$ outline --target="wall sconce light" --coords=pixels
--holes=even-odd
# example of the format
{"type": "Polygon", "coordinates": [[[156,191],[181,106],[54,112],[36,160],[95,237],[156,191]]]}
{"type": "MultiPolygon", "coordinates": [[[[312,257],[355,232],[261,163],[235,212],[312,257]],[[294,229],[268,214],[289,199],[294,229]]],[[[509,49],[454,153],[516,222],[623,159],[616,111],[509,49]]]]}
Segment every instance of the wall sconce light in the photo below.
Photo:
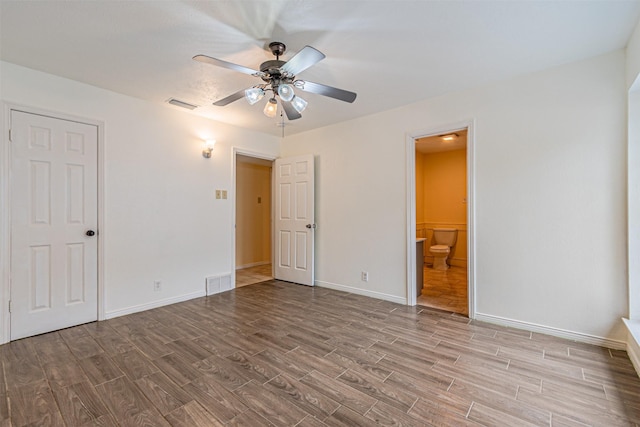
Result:
{"type": "Polygon", "coordinates": [[[215,145],[216,141],[213,139],[209,139],[204,142],[202,154],[204,158],[210,158],[212,154],[212,151],[215,145]]]}

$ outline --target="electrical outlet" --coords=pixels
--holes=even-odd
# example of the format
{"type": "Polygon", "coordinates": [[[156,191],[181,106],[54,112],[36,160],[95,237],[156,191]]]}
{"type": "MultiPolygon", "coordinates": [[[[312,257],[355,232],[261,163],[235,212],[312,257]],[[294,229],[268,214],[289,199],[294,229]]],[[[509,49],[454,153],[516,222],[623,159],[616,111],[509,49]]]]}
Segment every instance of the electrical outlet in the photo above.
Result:
{"type": "Polygon", "coordinates": [[[153,284],[153,290],[156,292],[161,291],[161,281],[154,281],[153,284]]]}
{"type": "Polygon", "coordinates": [[[361,280],[367,282],[369,278],[368,272],[364,271],[362,271],[361,274],[361,280]]]}

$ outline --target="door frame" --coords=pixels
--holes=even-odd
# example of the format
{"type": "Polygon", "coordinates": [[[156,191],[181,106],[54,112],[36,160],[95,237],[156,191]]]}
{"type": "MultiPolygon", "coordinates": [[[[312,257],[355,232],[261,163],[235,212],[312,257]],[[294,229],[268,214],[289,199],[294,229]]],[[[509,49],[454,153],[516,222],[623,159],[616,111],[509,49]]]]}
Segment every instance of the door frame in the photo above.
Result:
{"type": "Polygon", "coordinates": [[[431,127],[407,133],[405,140],[406,158],[406,197],[407,227],[406,231],[407,275],[407,305],[416,306],[417,298],[415,294],[416,286],[416,270],[417,266],[416,257],[416,197],[415,140],[424,137],[432,136],[455,132],[466,128],[468,130],[467,139],[467,238],[468,306],[469,318],[474,320],[476,309],[476,292],[475,279],[476,273],[475,255],[476,251],[475,242],[475,160],[474,152],[475,141],[475,119],[431,127]]]}
{"type": "MultiPolygon", "coordinates": [[[[232,290],[236,288],[236,203],[237,199],[236,195],[237,165],[237,156],[240,155],[271,161],[273,163],[279,156],[254,151],[235,146],[233,146],[231,151],[232,161],[232,186],[230,196],[230,200],[232,204],[231,226],[232,230],[232,240],[231,251],[232,255],[231,272],[231,282],[233,286],[232,290]]],[[[273,220],[274,208],[274,173],[272,167],[271,180],[271,243],[271,254],[272,276],[273,274],[274,248],[274,224],[273,220]]]]}
{"type": "Polygon", "coordinates": [[[105,266],[105,237],[106,233],[104,217],[105,207],[105,173],[104,122],[97,120],[15,103],[2,102],[3,119],[0,125],[2,136],[0,140],[0,199],[2,208],[0,208],[0,345],[10,341],[10,314],[8,308],[11,295],[11,276],[10,265],[11,243],[10,239],[11,225],[11,216],[10,171],[11,157],[9,134],[11,127],[11,112],[16,111],[63,120],[77,122],[97,127],[97,212],[98,216],[97,267],[97,320],[105,320],[105,288],[104,284],[105,266]]]}

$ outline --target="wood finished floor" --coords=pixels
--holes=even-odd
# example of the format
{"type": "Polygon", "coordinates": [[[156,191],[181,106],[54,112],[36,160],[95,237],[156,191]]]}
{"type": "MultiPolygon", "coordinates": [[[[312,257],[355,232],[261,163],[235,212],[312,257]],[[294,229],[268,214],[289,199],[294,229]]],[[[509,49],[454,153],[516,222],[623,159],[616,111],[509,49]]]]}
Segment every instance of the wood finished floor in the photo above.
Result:
{"type": "Polygon", "coordinates": [[[112,426],[298,426],[302,427],[391,425],[402,426],[628,426],[640,423],[640,382],[626,353],[523,331],[472,321],[462,316],[419,306],[410,307],[327,289],[270,281],[157,309],[20,340],[0,346],[0,426],[112,426]]]}

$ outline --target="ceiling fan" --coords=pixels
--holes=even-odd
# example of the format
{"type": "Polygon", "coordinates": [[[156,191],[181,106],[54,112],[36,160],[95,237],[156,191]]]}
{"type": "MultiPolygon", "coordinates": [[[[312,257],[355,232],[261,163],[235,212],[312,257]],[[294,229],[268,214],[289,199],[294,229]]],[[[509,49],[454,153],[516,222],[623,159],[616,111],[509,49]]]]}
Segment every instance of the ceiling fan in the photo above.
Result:
{"type": "Polygon", "coordinates": [[[317,83],[304,80],[297,80],[295,76],[325,58],[324,54],[310,46],[306,46],[297,53],[288,61],[283,61],[278,58],[286,52],[286,44],[279,42],[273,42],[269,44],[269,48],[276,59],[263,62],[259,71],[240,65],[204,55],[197,55],[192,58],[197,61],[237,71],[261,78],[265,82],[239,91],[213,103],[217,106],[224,106],[244,97],[252,106],[265,96],[268,91],[273,92],[264,109],[264,114],[270,117],[275,117],[277,112],[277,103],[276,96],[280,97],[280,102],[288,119],[292,120],[299,119],[302,111],[306,108],[308,102],[295,94],[294,88],[351,103],[356,99],[356,93],[317,83]]]}

